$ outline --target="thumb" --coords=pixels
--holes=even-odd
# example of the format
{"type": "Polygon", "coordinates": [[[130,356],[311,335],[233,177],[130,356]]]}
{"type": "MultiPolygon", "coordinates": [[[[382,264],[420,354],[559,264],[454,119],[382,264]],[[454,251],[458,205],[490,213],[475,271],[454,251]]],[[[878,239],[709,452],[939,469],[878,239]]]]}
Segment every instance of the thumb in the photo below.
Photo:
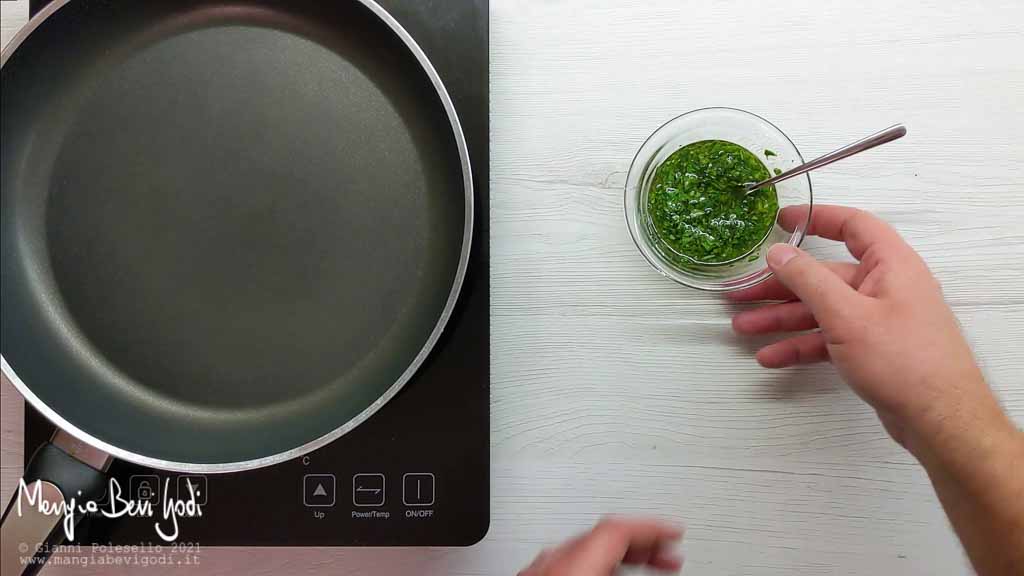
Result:
{"type": "Polygon", "coordinates": [[[838,318],[848,316],[852,308],[858,305],[858,293],[841,278],[806,252],[789,244],[779,243],[771,246],[767,254],[767,261],[770,268],[779,280],[784,285],[809,307],[815,318],[822,327],[838,318]]]}

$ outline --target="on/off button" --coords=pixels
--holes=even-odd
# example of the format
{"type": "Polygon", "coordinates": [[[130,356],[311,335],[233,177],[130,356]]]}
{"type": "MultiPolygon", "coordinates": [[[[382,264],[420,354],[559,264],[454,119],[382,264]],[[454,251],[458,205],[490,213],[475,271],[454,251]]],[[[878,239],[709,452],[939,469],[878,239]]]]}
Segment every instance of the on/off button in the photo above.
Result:
{"type": "Polygon", "coordinates": [[[430,506],[434,504],[435,480],[433,473],[408,473],[403,476],[403,503],[407,506],[430,506]]]}

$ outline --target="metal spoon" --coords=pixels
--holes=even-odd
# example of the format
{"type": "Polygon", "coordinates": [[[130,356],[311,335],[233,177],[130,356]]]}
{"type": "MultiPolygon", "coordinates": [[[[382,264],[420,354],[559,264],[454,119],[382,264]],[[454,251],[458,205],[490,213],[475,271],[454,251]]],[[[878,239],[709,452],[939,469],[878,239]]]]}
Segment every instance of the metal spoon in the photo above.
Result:
{"type": "Polygon", "coordinates": [[[741,190],[746,195],[767,186],[783,181],[837,161],[902,137],[908,132],[903,124],[897,124],[881,131],[791,169],[771,178],[755,183],[746,183],[741,190]]]}

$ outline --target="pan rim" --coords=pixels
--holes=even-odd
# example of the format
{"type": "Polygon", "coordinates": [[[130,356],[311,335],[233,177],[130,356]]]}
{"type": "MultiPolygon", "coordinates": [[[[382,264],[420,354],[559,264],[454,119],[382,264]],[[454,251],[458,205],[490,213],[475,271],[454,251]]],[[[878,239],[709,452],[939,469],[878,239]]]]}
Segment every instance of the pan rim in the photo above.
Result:
{"type": "MultiPolygon", "coordinates": [[[[315,439],[298,446],[263,457],[238,461],[205,463],[182,462],[152,457],[118,447],[92,435],[68,421],[35,394],[19,376],[5,358],[0,353],[0,370],[30,405],[55,425],[80,440],[119,459],[155,469],[178,472],[211,473],[230,473],[266,467],[303,456],[338,439],[364,422],[392,399],[418,371],[442,335],[458,301],[467,271],[473,236],[474,212],[474,190],[470,158],[461,123],[450,96],[434,66],[409,32],[388,12],[373,0],[353,0],[367,8],[395,34],[412,54],[431,82],[448,118],[459,154],[463,178],[464,198],[463,236],[459,262],[447,300],[433,329],[418,353],[395,382],[371,404],[341,425],[315,439]]],[[[0,53],[0,69],[4,66],[15,51],[44,21],[73,0],[53,0],[28,21],[0,53]]]]}

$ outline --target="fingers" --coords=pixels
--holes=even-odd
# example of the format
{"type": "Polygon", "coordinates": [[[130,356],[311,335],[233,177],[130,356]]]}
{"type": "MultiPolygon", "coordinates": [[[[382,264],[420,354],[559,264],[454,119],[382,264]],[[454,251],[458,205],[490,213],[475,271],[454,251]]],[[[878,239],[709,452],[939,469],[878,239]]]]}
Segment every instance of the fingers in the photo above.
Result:
{"type": "MultiPolygon", "coordinates": [[[[806,234],[844,242],[853,256],[859,260],[870,247],[877,246],[885,250],[905,250],[909,247],[896,230],[884,221],[868,212],[850,207],[830,205],[822,205],[813,207],[811,221],[806,234]]],[[[778,222],[784,229],[791,231],[801,222],[806,219],[807,205],[786,207],[780,211],[778,222]]]]}
{"type": "Polygon", "coordinates": [[[781,368],[796,365],[827,361],[829,356],[825,338],[821,332],[815,332],[791,337],[785,340],[766,346],[757,352],[756,359],[761,365],[767,368],[781,368]]]}
{"type": "Polygon", "coordinates": [[[645,565],[658,570],[669,571],[677,571],[681,569],[683,560],[681,556],[674,553],[669,550],[662,545],[656,545],[652,547],[631,546],[622,560],[622,564],[641,566],[645,565]]]}
{"type": "Polygon", "coordinates": [[[665,551],[660,549],[653,557],[648,560],[647,565],[651,568],[662,571],[673,572],[678,572],[682,568],[684,561],[683,556],[665,551]]]}
{"type": "MultiPolygon", "coordinates": [[[[731,300],[739,302],[770,300],[793,300],[797,297],[775,276],[753,287],[725,294],[731,300]]],[[[822,264],[850,285],[856,287],[854,282],[857,278],[858,268],[857,264],[848,262],[822,262],[822,264]]]]}
{"type": "Polygon", "coordinates": [[[659,521],[640,519],[609,518],[602,521],[590,532],[571,540],[552,550],[544,550],[528,568],[520,572],[520,576],[603,576],[612,574],[620,564],[646,565],[657,570],[678,571],[682,565],[683,559],[669,550],[669,544],[682,537],[682,529],[659,521]]]}
{"type": "Polygon", "coordinates": [[[755,309],[741,312],[733,317],[732,324],[735,331],[740,334],[761,334],[779,332],[792,332],[808,330],[817,328],[818,324],[808,306],[801,302],[788,302],[768,305],[755,309]]]}
{"type": "Polygon", "coordinates": [[[683,560],[682,556],[673,553],[660,547],[652,549],[647,549],[636,552],[631,548],[624,559],[622,563],[626,565],[641,566],[646,566],[655,570],[677,572],[682,568],[683,560]]]}
{"type": "Polygon", "coordinates": [[[860,295],[842,278],[807,253],[793,246],[786,244],[775,244],[768,250],[767,259],[769,265],[781,284],[785,286],[800,300],[806,304],[820,325],[827,330],[857,310],[861,304],[860,295]]]}
{"type": "Polygon", "coordinates": [[[677,569],[675,560],[680,560],[663,552],[664,547],[682,537],[682,530],[662,522],[651,520],[635,520],[614,518],[602,521],[587,537],[580,541],[573,553],[573,574],[609,574],[620,564],[627,560],[646,563],[653,567],[668,566],[670,570],[677,569]]]}

